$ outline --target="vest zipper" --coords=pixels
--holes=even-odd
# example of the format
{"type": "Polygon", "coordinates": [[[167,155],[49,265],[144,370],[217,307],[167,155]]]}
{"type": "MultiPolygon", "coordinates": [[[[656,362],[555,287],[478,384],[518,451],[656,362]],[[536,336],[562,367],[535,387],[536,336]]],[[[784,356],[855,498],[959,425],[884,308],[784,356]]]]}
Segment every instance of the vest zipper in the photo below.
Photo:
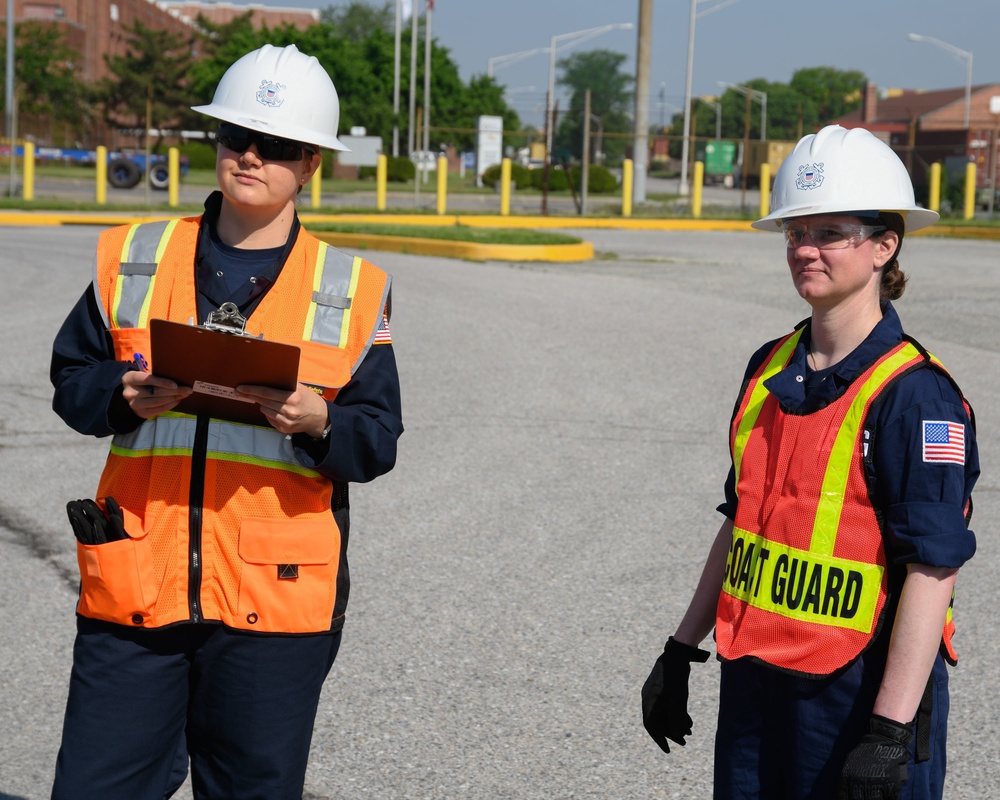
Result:
{"type": "Polygon", "coordinates": [[[189,495],[189,566],[188,597],[190,618],[193,623],[200,623],[202,619],[200,600],[200,589],[202,573],[202,508],[204,500],[204,483],[207,453],[207,447],[209,424],[209,417],[200,414],[197,418],[194,444],[192,451],[192,468],[189,495]]]}

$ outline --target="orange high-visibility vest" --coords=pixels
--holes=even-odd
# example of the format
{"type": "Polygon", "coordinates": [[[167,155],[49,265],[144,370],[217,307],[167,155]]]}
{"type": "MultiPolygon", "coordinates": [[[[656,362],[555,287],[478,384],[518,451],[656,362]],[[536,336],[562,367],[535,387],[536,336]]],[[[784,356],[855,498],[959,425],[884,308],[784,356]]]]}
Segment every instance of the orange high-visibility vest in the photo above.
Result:
{"type": "MultiPolygon", "coordinates": [[[[870,499],[863,467],[865,418],[880,392],[906,372],[926,366],[943,370],[938,361],[905,340],[867,369],[831,405],[805,415],[787,414],[763,383],[786,366],[802,333],[800,329],[778,343],[748,384],[731,425],[731,443],[738,499],[733,535],[717,612],[716,647],[723,660],[752,657],[792,673],[827,676],[852,661],[868,646],[878,630],[887,597],[886,557],[881,526],[870,499]]],[[[951,617],[944,635],[950,655],[951,617]]]]}
{"type": "MultiPolygon", "coordinates": [[[[297,461],[291,440],[267,424],[250,425],[171,412],[143,422],[134,432],[114,436],[96,496],[113,496],[122,507],[130,539],[95,546],[77,545],[82,578],[79,614],[134,627],[158,627],[184,622],[219,621],[233,628],[263,632],[304,633],[327,631],[342,612],[347,592],[337,593],[345,545],[331,510],[332,482],[297,461]]],[[[341,253],[301,230],[276,281],[246,323],[247,333],[300,346],[299,379],[332,400],[353,374],[370,348],[386,307],[391,279],[382,271],[362,259],[341,253]]],[[[159,318],[187,323],[197,316],[194,258],[200,220],[192,218],[114,228],[102,234],[98,248],[94,288],[119,360],[131,361],[135,352],[145,354],[152,372],[157,371],[149,346],[148,320],[159,318]]]]}

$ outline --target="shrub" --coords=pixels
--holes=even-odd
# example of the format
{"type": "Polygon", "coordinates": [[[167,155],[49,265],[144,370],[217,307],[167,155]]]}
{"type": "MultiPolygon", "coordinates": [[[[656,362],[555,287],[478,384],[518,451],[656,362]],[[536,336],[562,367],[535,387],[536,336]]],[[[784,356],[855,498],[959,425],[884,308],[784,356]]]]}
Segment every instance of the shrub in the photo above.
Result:
{"type": "Polygon", "coordinates": [[[202,141],[188,141],[178,146],[179,155],[187,158],[188,168],[193,169],[215,170],[216,162],[216,148],[213,141],[208,140],[202,141]]]}
{"type": "MultiPolygon", "coordinates": [[[[605,167],[597,165],[591,165],[588,170],[588,193],[603,194],[611,194],[617,192],[619,187],[618,182],[613,173],[605,167]]],[[[578,187],[580,186],[581,174],[581,167],[573,167],[574,184],[578,187]]]]}
{"type": "MultiPolygon", "coordinates": [[[[527,168],[520,164],[511,162],[511,180],[516,187],[527,188],[531,186],[531,171],[527,168]]],[[[501,169],[501,165],[495,164],[485,170],[481,178],[484,185],[494,189],[500,181],[501,169]]]]}
{"type": "Polygon", "coordinates": [[[414,179],[416,175],[416,168],[414,163],[407,157],[391,155],[387,157],[387,181],[397,183],[406,183],[414,179]]]}
{"type": "MultiPolygon", "coordinates": [[[[564,170],[560,167],[553,167],[549,169],[548,187],[549,191],[566,191],[570,187],[564,170]]],[[[531,170],[531,183],[533,187],[539,190],[543,188],[545,177],[545,168],[542,167],[531,170]]]]}
{"type": "Polygon", "coordinates": [[[483,184],[491,188],[495,187],[500,179],[501,169],[501,165],[496,164],[487,168],[482,174],[481,179],[483,184]]]}

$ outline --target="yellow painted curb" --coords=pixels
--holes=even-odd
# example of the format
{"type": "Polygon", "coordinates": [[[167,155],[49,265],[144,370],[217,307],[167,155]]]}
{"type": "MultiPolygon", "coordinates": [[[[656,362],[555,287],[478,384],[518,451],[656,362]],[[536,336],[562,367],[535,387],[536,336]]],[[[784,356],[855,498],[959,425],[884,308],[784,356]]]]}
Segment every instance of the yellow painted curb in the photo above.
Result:
{"type": "Polygon", "coordinates": [[[568,262],[591,260],[594,256],[594,246],[588,242],[568,244],[536,245],[502,245],[413,237],[374,235],[325,231],[310,231],[314,236],[332,245],[354,249],[370,249],[382,251],[478,260],[568,262]]]}
{"type": "MultiPolygon", "coordinates": [[[[750,220],[727,220],[636,218],[614,218],[535,216],[395,214],[323,214],[303,210],[298,214],[304,225],[310,222],[348,222],[394,224],[436,227],[454,225],[477,227],[545,229],[550,228],[573,229],[604,229],[678,231],[751,231],[750,220]]],[[[13,210],[0,212],[0,225],[23,226],[90,225],[111,226],[197,215],[193,212],[182,213],[72,212],[41,212],[13,210]]],[[[1000,228],[951,225],[944,223],[920,230],[907,235],[986,239],[993,240],[1000,239],[1000,228]]],[[[573,248],[577,245],[519,246],[479,245],[458,243],[478,247],[573,248]]],[[[381,239],[402,239],[407,242],[442,241],[405,237],[378,237],[382,246],[381,239]]],[[[471,258],[499,258],[499,256],[459,255],[471,258]]],[[[573,254],[568,260],[581,260],[591,257],[573,254]]],[[[396,252],[413,252],[417,251],[390,248],[386,242],[386,248],[396,252]]],[[[365,235],[370,244],[377,237],[365,235]]],[[[562,260],[547,257],[543,260],[562,260]]]]}

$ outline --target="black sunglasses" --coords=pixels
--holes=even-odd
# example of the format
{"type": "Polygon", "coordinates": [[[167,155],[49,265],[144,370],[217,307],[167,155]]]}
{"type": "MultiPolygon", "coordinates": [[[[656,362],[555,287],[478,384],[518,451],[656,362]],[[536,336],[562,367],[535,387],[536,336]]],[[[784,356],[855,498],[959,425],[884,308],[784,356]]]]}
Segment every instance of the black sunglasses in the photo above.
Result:
{"type": "Polygon", "coordinates": [[[237,153],[244,153],[252,144],[256,145],[258,154],[262,159],[277,161],[297,161],[303,159],[303,151],[313,154],[317,152],[314,148],[296,141],[275,137],[255,131],[230,123],[221,123],[216,134],[216,142],[237,153]]]}

